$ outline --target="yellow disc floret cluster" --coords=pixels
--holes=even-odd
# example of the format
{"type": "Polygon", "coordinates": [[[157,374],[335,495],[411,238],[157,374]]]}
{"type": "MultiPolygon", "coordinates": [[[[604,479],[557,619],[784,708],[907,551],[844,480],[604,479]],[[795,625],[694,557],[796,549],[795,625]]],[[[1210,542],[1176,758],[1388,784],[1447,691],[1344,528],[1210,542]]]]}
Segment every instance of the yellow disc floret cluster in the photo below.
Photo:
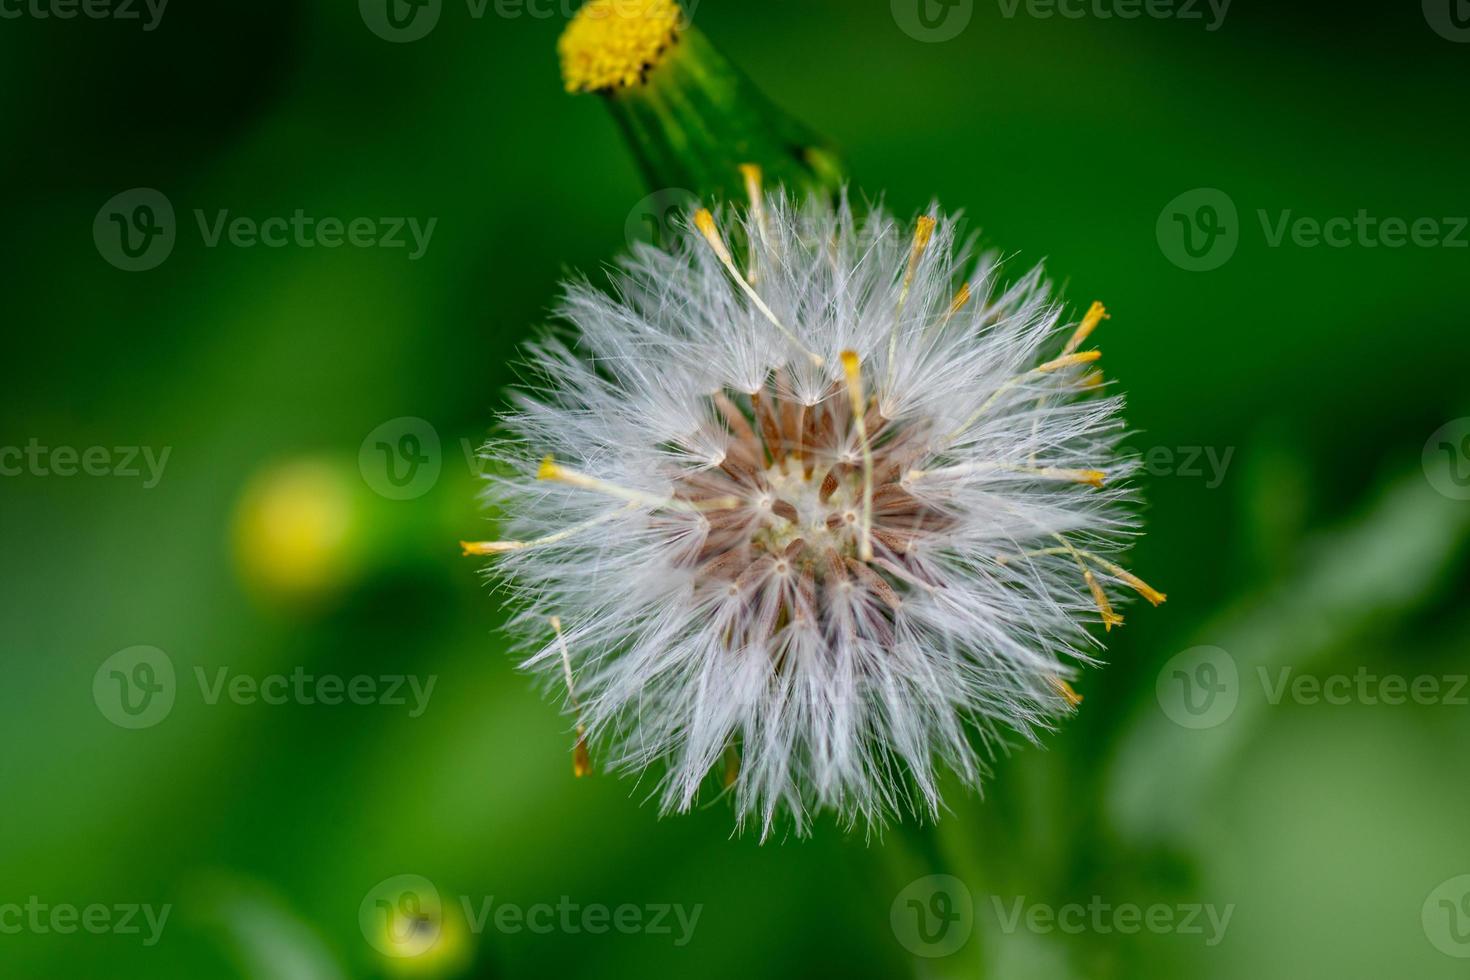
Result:
{"type": "Polygon", "coordinates": [[[569,92],[598,91],[637,84],[677,38],[677,33],[683,25],[683,13],[676,0],[590,0],[578,13],[563,34],[558,45],[565,85],[569,92]]]}

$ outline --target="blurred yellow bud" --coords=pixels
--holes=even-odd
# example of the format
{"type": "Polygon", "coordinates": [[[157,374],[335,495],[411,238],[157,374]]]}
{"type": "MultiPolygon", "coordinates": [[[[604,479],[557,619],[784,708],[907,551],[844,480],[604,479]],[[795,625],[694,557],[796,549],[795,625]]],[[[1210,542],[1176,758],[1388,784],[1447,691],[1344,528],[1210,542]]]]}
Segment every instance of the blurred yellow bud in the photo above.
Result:
{"type": "Polygon", "coordinates": [[[273,599],[295,602],[317,600],[339,590],[353,575],[359,562],[354,532],[358,519],[355,474],[349,469],[321,459],[298,459],[266,469],[251,479],[237,505],[234,523],[234,549],[239,574],[249,587],[273,599]]]}

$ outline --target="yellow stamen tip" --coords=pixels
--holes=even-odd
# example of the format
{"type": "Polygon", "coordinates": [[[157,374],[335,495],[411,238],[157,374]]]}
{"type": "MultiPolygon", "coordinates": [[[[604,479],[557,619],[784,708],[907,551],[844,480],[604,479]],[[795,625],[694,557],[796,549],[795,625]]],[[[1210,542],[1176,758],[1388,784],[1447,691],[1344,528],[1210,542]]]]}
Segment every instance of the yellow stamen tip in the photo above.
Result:
{"type": "Polygon", "coordinates": [[[967,305],[971,298],[972,294],[970,283],[964,283],[955,296],[949,309],[949,315],[952,316],[957,313],[967,305]]]}
{"type": "Polygon", "coordinates": [[[1096,488],[1103,488],[1106,475],[1104,471],[1087,470],[1080,473],[1081,481],[1096,488]]]}
{"type": "Polygon", "coordinates": [[[1067,703],[1069,707],[1075,708],[1083,702],[1084,698],[1074,690],[1067,681],[1058,677],[1051,678],[1054,687],[1067,703]]]}
{"type": "Polygon", "coordinates": [[[734,271],[733,258],[718,229],[712,212],[706,208],[701,208],[694,214],[694,222],[697,229],[709,244],[721,262],[738,277],[738,271],[734,271]]]}
{"type": "Polygon", "coordinates": [[[578,12],[561,36],[558,47],[566,91],[574,93],[607,90],[639,84],[675,43],[684,24],[683,12],[675,0],[590,0],[578,12]]]}
{"type": "Polygon", "coordinates": [[[579,727],[579,737],[574,749],[573,758],[573,773],[576,778],[583,778],[591,774],[592,770],[590,755],[586,743],[584,730],[579,727]]]}
{"type": "Polygon", "coordinates": [[[1078,349],[1104,319],[1110,319],[1105,307],[1101,302],[1093,302],[1083,319],[1064,349],[1063,354],[1070,354],[1078,349]]]}
{"type": "Polygon", "coordinates": [[[1099,611],[1106,632],[1111,632],[1112,627],[1123,625],[1124,621],[1122,617],[1115,613],[1102,587],[1097,581],[1092,572],[1089,570],[1084,573],[1084,577],[1099,611]]]}
{"type": "Polygon", "coordinates": [[[1135,575],[1125,572],[1120,578],[1149,602],[1156,607],[1167,601],[1167,595],[1153,588],[1135,575]]]}
{"type": "Polygon", "coordinates": [[[748,190],[753,190],[751,197],[757,197],[763,184],[763,172],[761,167],[753,163],[740,164],[739,169],[748,190]]]}
{"type": "Polygon", "coordinates": [[[858,354],[851,350],[845,350],[840,355],[844,370],[846,374],[850,378],[854,378],[859,374],[860,368],[860,358],[858,354]]]}
{"type": "Polygon", "coordinates": [[[537,479],[545,481],[559,479],[562,474],[562,470],[555,461],[553,455],[547,455],[542,461],[537,472],[537,479]]]}
{"type": "Polygon", "coordinates": [[[917,219],[914,241],[914,247],[921,251],[929,244],[936,228],[936,222],[934,218],[927,216],[922,216],[917,219]]]}
{"type": "Polygon", "coordinates": [[[1095,362],[1101,358],[1101,351],[1097,350],[1087,351],[1067,354],[1040,366],[1036,370],[1040,373],[1048,373],[1065,368],[1095,362]]]}

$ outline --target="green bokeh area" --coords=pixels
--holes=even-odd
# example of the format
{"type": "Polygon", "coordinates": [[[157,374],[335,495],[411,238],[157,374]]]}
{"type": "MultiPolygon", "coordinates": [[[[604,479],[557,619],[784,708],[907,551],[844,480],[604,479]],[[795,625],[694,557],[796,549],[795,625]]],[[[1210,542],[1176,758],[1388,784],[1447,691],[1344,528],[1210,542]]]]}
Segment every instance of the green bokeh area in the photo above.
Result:
{"type": "MultiPolygon", "coordinates": [[[[600,100],[561,92],[554,49],[569,4],[443,3],[438,26],[422,40],[393,44],[368,29],[357,3],[170,4],[159,21],[39,17],[31,4],[0,21],[0,119],[5,127],[2,447],[108,447],[109,475],[67,475],[64,454],[0,478],[0,644],[0,973],[8,977],[982,977],[1025,978],[1462,977],[1470,960],[1470,814],[1468,673],[1466,431],[1435,432],[1470,413],[1465,93],[1470,47],[1435,32],[1419,5],[1235,4],[1216,31],[1204,19],[1035,16],[1048,9],[977,0],[957,37],[933,44],[911,36],[913,10],[881,0],[701,0],[694,22],[769,94],[839,145],[861,189],[910,214],[937,198],[1021,264],[1044,260],[1076,307],[1102,298],[1113,315],[1097,335],[1108,377],[1127,393],[1149,526],[1129,565],[1171,595],[1160,610],[1133,603],[1101,669],[1084,675],[1082,712],[1039,746],[1013,745],[980,799],[955,786],[937,833],[872,838],[822,819],[812,840],[735,837],[725,801],[660,820],[648,780],[572,776],[570,719],[513,665],[500,605],[455,542],[491,533],[471,461],[516,375],[516,349],[545,318],[567,269],[595,271],[644,229],[648,191],[600,100]],[[436,220],[421,257],[408,247],[244,247],[206,233],[219,218],[293,216],[436,220]],[[436,678],[427,705],[264,703],[204,691],[237,674],[436,678]],[[93,225],[106,201],[135,187],[160,190],[176,213],[174,251],[151,271],[123,272],[100,252],[93,225]],[[463,922],[460,898],[506,906],[699,907],[692,931],[552,929],[463,922]],[[447,909],[422,957],[383,957],[369,940],[380,884],[403,874],[431,880],[447,909]],[[175,703],[159,723],[132,731],[109,718],[107,658],[141,644],[164,652],[176,675],[175,703]],[[332,560],[294,592],[245,559],[259,530],[297,520],[334,529],[332,560]],[[1220,190],[1235,208],[1233,255],[1209,271],[1188,271],[1171,202],[1200,187],[1220,190]],[[437,476],[402,500],[373,464],[379,427],[411,417],[437,438],[437,476]],[[1180,655],[1203,645],[1224,650],[1237,673],[1230,714],[1198,729],[1170,719],[1177,676],[1223,683],[1180,655]],[[1447,243],[1389,245],[1374,231],[1315,246],[1291,229],[1362,212],[1373,219],[1430,220],[1447,243]],[[34,906],[106,907],[110,929],[62,931],[34,906]],[[1439,695],[1392,705],[1364,676],[1438,679],[1439,695]],[[1352,681],[1347,697],[1275,696],[1281,678],[1352,681]],[[125,473],[119,446],[169,452],[157,482],[125,473]],[[142,913],[118,929],[125,905],[171,910],[155,943],[142,913]],[[1172,926],[1130,919],[1161,906],[1172,926]]],[[[1176,213],[1203,221],[1197,197],[1176,213]]]]}

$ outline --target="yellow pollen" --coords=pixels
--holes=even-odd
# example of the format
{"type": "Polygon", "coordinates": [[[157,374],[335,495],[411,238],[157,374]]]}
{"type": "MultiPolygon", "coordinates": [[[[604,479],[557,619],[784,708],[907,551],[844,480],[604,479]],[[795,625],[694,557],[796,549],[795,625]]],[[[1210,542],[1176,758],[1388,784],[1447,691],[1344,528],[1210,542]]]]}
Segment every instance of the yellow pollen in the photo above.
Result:
{"type": "Polygon", "coordinates": [[[1167,595],[1156,590],[1131,573],[1118,567],[1113,572],[1119,579],[1139,593],[1144,598],[1156,607],[1167,601],[1167,595]]]}
{"type": "MultiPolygon", "coordinates": [[[[921,215],[917,220],[906,272],[897,307],[899,314],[903,311],[922,257],[932,239],[936,226],[935,218],[921,215]]],[[[885,388],[891,390],[896,379],[899,322],[895,319],[888,346],[888,365],[885,388]]]]}
{"type": "Polygon", "coordinates": [[[1111,318],[1103,304],[1095,301],[1064,349],[1063,354],[1071,354],[1077,350],[1103,320],[1111,318]]]}
{"type": "Polygon", "coordinates": [[[863,561],[872,561],[874,556],[872,544],[873,483],[874,467],[873,455],[866,424],[866,401],[861,378],[859,357],[853,350],[843,351],[841,357],[854,418],[854,425],[861,444],[864,474],[860,548],[860,555],[863,561]]]}
{"type": "Polygon", "coordinates": [[[969,283],[965,283],[956,294],[949,308],[946,319],[952,317],[965,307],[971,299],[972,291],[969,283]]]}
{"type": "Polygon", "coordinates": [[[1083,702],[1083,697],[1075,691],[1067,681],[1059,677],[1052,677],[1050,682],[1071,708],[1075,708],[1083,702]]]}
{"type": "Polygon", "coordinates": [[[527,546],[526,542],[510,541],[496,541],[474,542],[461,541],[460,545],[465,557],[494,555],[517,550],[524,550],[527,546]]]}
{"type": "Polygon", "coordinates": [[[627,507],[601,515],[538,539],[527,541],[510,540],[502,541],[460,542],[465,557],[482,556],[492,556],[560,543],[594,527],[612,520],[616,517],[639,506],[638,502],[630,502],[627,507]]]}
{"type": "Polygon", "coordinates": [[[971,426],[1005,394],[1032,376],[1052,373],[1069,367],[1096,362],[1101,356],[1101,351],[1094,350],[1067,354],[1042,364],[1030,371],[1009,380],[1000,386],[981,407],[977,410],[948,437],[952,441],[971,426]]]}
{"type": "Polygon", "coordinates": [[[1017,473],[1034,476],[1043,479],[1086,484],[1101,489],[1107,477],[1105,471],[1086,469],[1068,469],[1049,467],[1028,466],[998,462],[983,462],[972,464],[965,464],[933,470],[912,469],[905,474],[904,481],[911,483],[922,479],[934,477],[954,477],[1000,471],[1017,473]]]}
{"type": "Polygon", "coordinates": [[[1067,354],[1039,366],[1035,370],[1040,373],[1048,373],[1077,365],[1096,362],[1102,356],[1101,351],[1094,350],[1067,354]]]}
{"type": "Polygon", "coordinates": [[[1084,470],[1062,469],[1044,467],[1029,471],[1022,468],[1016,468],[1021,472],[1030,472],[1042,478],[1090,485],[1099,489],[1103,488],[1106,475],[1104,471],[1092,470],[1084,470]]]}
{"type": "Polygon", "coordinates": [[[1138,577],[1115,563],[1089,552],[1076,549],[1063,540],[1063,547],[1033,550],[1014,556],[998,555],[995,559],[999,565],[1004,566],[1010,562],[1019,559],[1062,554],[1069,554],[1079,560],[1090,562],[1134,590],[1156,607],[1167,601],[1167,595],[1155,589],[1138,577]]]}
{"type": "MultiPolygon", "coordinates": [[[[746,192],[750,205],[750,212],[762,245],[769,248],[770,244],[769,224],[764,205],[763,182],[763,172],[761,166],[751,163],[740,164],[739,169],[742,175],[746,192]]],[[[750,244],[750,258],[748,264],[747,281],[754,285],[758,282],[759,272],[756,266],[756,244],[753,240],[750,244]]]]}
{"type": "Polygon", "coordinates": [[[610,496],[653,509],[662,509],[693,513],[733,509],[741,506],[744,502],[738,497],[731,495],[696,502],[669,497],[665,497],[612,483],[557,464],[552,456],[548,455],[541,463],[537,475],[537,480],[557,482],[610,496]]]}
{"type": "Polygon", "coordinates": [[[1090,569],[1084,572],[1084,579],[1090,590],[1095,603],[1101,616],[1105,631],[1110,632],[1113,627],[1123,625],[1124,619],[1115,613],[1103,589],[1090,569]]]}
{"type": "Polygon", "coordinates": [[[900,309],[906,300],[920,262],[933,236],[937,223],[932,217],[924,216],[918,218],[914,235],[900,303],[900,309]]]}
{"type": "Polygon", "coordinates": [[[590,0],[579,11],[560,38],[558,48],[566,91],[573,93],[608,90],[638,84],[676,41],[685,22],[683,12],[675,0],[590,0]]]}

